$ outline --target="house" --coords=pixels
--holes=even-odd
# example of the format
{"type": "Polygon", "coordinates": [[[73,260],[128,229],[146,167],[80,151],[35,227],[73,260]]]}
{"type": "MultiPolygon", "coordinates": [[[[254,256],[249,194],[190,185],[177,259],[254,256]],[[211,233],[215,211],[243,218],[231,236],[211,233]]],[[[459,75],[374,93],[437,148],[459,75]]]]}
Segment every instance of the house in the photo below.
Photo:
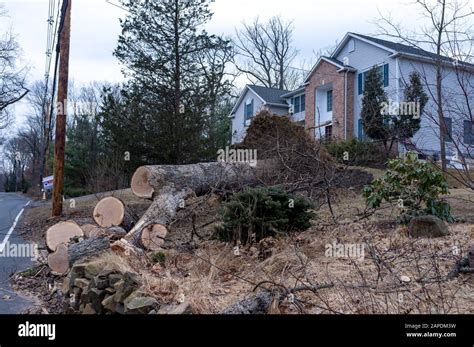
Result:
{"type": "MultiPolygon", "coordinates": [[[[459,151],[468,152],[474,148],[474,124],[470,118],[460,116],[460,110],[466,110],[468,104],[474,104],[474,64],[458,63],[452,59],[406,45],[355,33],[348,33],[341,42],[330,57],[322,56],[305,79],[302,87],[292,92],[271,90],[271,94],[278,98],[278,114],[288,114],[299,111],[295,120],[305,119],[305,127],[317,138],[329,137],[339,139],[365,138],[361,114],[361,103],[364,92],[365,77],[368,71],[375,67],[379,68],[384,87],[390,102],[397,105],[404,101],[404,92],[409,76],[414,71],[421,73],[426,93],[430,96],[430,100],[421,119],[421,129],[411,141],[411,145],[430,155],[440,153],[439,126],[437,119],[437,106],[434,101],[436,76],[436,61],[441,61],[443,68],[443,91],[445,122],[449,135],[446,139],[448,156],[454,157],[459,151]],[[463,143],[462,149],[452,143],[463,143]],[[462,87],[459,82],[461,69],[462,87]],[[288,105],[285,113],[284,102],[288,105]]],[[[265,94],[265,88],[248,86],[232,111],[233,129],[238,135],[234,140],[234,144],[245,135],[245,126],[249,124],[248,119],[258,112],[249,108],[244,122],[244,109],[243,104],[247,105],[252,96],[260,100],[259,105],[266,102],[250,91],[257,90],[259,95],[265,94]]],[[[408,148],[403,144],[398,144],[398,152],[405,152],[408,148]]]]}
{"type": "Polygon", "coordinates": [[[291,92],[289,91],[272,88],[268,88],[254,85],[247,85],[244,89],[231,112],[230,117],[232,120],[232,144],[241,142],[245,136],[247,128],[250,126],[251,119],[261,111],[267,110],[275,114],[284,116],[293,113],[293,120],[303,122],[304,124],[305,116],[305,88],[303,87],[291,92]],[[290,109],[293,102],[294,108],[294,112],[290,109]]]}

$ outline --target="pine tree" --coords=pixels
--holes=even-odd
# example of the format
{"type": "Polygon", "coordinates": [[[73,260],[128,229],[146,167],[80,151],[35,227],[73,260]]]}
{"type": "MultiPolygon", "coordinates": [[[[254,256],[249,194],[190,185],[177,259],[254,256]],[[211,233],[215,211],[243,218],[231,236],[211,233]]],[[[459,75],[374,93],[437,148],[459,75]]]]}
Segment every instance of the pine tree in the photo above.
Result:
{"type": "Polygon", "coordinates": [[[228,40],[209,34],[201,28],[211,19],[212,14],[209,8],[210,0],[149,0],[135,1],[127,0],[124,5],[130,13],[121,24],[123,29],[114,55],[127,67],[124,71],[130,82],[128,86],[132,91],[124,96],[133,100],[132,112],[138,112],[141,119],[141,134],[129,132],[128,137],[136,137],[138,141],[144,145],[149,154],[148,159],[162,159],[159,163],[180,164],[198,161],[205,155],[208,137],[206,130],[212,120],[211,116],[219,97],[226,93],[229,87],[225,85],[225,67],[231,58],[231,48],[228,40]],[[138,103],[134,102],[139,97],[138,103]]]}
{"type": "Polygon", "coordinates": [[[384,90],[383,81],[382,77],[378,68],[374,66],[367,74],[365,78],[365,89],[362,101],[362,109],[361,114],[366,135],[371,139],[381,141],[386,145],[389,139],[390,135],[388,118],[382,114],[384,104],[387,104],[387,96],[384,90]]]}
{"type": "Polygon", "coordinates": [[[411,103],[417,106],[408,108],[411,112],[406,113],[402,112],[398,117],[393,117],[393,122],[397,137],[400,140],[404,140],[412,138],[421,128],[421,117],[429,98],[424,89],[421,80],[420,74],[415,71],[409,75],[409,83],[406,88],[404,93],[405,103],[411,103]]]}

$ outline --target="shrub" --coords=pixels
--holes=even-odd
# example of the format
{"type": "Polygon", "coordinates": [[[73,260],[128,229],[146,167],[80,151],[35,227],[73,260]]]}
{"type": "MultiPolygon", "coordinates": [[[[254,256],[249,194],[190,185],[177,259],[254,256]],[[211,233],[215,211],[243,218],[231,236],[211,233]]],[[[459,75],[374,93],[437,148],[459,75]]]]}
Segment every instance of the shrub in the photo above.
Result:
{"type": "Polygon", "coordinates": [[[166,262],[166,254],[162,252],[157,252],[152,255],[152,262],[156,264],[160,264],[160,265],[164,266],[166,262]]]}
{"type": "Polygon", "coordinates": [[[388,165],[388,169],[383,177],[375,181],[364,189],[364,195],[368,207],[374,209],[379,208],[384,201],[397,204],[401,211],[401,222],[408,223],[414,217],[422,215],[433,215],[451,223],[452,221],[450,204],[440,200],[440,196],[449,194],[448,184],[442,173],[430,164],[424,163],[418,160],[417,154],[409,152],[405,157],[389,161],[388,165]]]}
{"type": "Polygon", "coordinates": [[[271,188],[255,188],[246,190],[233,196],[221,209],[220,214],[223,224],[217,228],[217,235],[221,240],[229,242],[235,242],[239,241],[243,244],[251,244],[255,241],[258,242],[265,238],[289,233],[293,231],[302,231],[307,230],[311,225],[310,221],[315,216],[311,210],[312,206],[306,199],[294,197],[280,190],[271,188]]]}
{"type": "Polygon", "coordinates": [[[326,143],[326,149],[338,162],[352,166],[377,167],[385,167],[386,157],[378,144],[368,141],[363,141],[356,139],[351,140],[343,141],[333,141],[326,143]]]}

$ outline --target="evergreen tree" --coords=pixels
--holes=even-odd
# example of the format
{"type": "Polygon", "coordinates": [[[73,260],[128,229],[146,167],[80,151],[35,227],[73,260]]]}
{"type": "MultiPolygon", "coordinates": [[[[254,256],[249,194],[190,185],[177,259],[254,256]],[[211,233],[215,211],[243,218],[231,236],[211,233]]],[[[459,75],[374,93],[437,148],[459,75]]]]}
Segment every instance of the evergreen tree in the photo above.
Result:
{"type": "Polygon", "coordinates": [[[383,115],[384,104],[388,104],[387,96],[384,90],[383,81],[382,77],[378,68],[374,66],[367,74],[365,78],[365,89],[362,101],[362,109],[361,114],[366,135],[371,139],[381,141],[382,141],[386,146],[390,136],[389,121],[389,117],[383,115]]]}
{"type": "Polygon", "coordinates": [[[421,80],[420,74],[415,71],[409,75],[409,83],[404,92],[405,103],[410,103],[416,107],[407,107],[403,108],[411,112],[400,112],[399,116],[392,117],[393,127],[396,132],[396,135],[399,140],[406,140],[411,138],[421,129],[421,117],[423,114],[424,110],[429,98],[424,89],[421,80]]]}
{"type": "MultiPolygon", "coordinates": [[[[121,23],[122,29],[115,55],[126,66],[125,73],[129,78],[128,91],[123,94],[126,110],[131,113],[126,124],[117,124],[109,129],[117,130],[118,127],[137,122],[140,129],[126,129],[130,140],[128,151],[146,152],[146,161],[159,160],[153,163],[181,164],[198,161],[208,154],[210,130],[220,96],[228,92],[230,85],[225,83],[225,67],[232,57],[232,52],[229,42],[223,38],[212,35],[201,29],[211,18],[212,14],[209,8],[210,0],[147,0],[135,1],[128,0],[123,3],[129,11],[127,18],[121,23]]],[[[112,119],[105,120],[108,125],[116,120],[112,119]]]]}

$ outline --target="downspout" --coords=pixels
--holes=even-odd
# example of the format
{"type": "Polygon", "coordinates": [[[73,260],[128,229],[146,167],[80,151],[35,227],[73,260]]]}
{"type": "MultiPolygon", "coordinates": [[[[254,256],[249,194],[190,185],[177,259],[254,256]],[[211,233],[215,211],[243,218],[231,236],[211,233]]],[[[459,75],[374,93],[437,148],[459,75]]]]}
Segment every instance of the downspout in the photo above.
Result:
{"type": "Polygon", "coordinates": [[[348,105],[347,96],[348,91],[347,88],[348,83],[347,78],[348,78],[347,74],[348,72],[346,68],[345,72],[344,81],[344,104],[345,102],[344,111],[344,123],[345,131],[344,135],[346,142],[348,138],[348,131],[347,127],[348,123],[347,116],[347,109],[348,105]]]}

